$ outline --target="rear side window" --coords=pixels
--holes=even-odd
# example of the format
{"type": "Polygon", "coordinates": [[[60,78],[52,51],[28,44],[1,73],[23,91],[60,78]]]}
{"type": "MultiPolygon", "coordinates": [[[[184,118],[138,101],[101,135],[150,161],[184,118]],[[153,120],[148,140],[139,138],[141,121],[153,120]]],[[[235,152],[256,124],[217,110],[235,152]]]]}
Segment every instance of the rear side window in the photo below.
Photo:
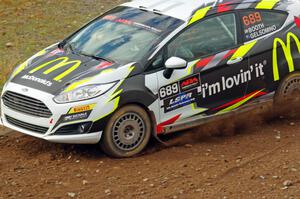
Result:
{"type": "Polygon", "coordinates": [[[287,17],[286,13],[279,12],[265,11],[256,10],[253,10],[249,11],[244,11],[240,12],[240,14],[244,36],[243,35],[245,42],[250,41],[261,37],[268,34],[276,31],[281,28],[285,21],[287,17]]]}

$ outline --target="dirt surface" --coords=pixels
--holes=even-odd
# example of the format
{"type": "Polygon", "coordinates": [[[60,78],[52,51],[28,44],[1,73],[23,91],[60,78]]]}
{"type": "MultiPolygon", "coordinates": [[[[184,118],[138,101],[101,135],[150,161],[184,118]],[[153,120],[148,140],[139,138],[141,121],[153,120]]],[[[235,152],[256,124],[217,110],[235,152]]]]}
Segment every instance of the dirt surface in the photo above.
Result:
{"type": "MultiPolygon", "coordinates": [[[[8,129],[0,128],[0,199],[13,198],[146,198],[244,198],[284,198],[293,199],[300,198],[300,119],[277,119],[262,123],[256,123],[261,120],[255,115],[242,119],[241,123],[249,125],[236,128],[231,120],[224,120],[204,128],[198,128],[178,135],[169,141],[171,147],[165,147],[153,141],[142,156],[123,160],[111,159],[102,154],[97,146],[60,145],[47,142],[19,134],[8,129]]],[[[78,28],[84,23],[115,5],[125,1],[91,0],[34,0],[0,0],[0,75],[0,85],[5,81],[13,66],[45,47],[60,40],[78,28]]]]}
{"type": "MultiPolygon", "coordinates": [[[[254,122],[246,127],[232,128],[226,130],[233,134],[229,136],[204,136],[203,128],[194,129],[184,133],[180,133],[169,141],[173,146],[165,147],[155,142],[151,143],[142,156],[129,159],[111,159],[102,154],[97,146],[67,145],[53,144],[6,130],[9,134],[0,137],[0,198],[223,198],[300,198],[300,119],[289,119],[281,118],[259,124],[254,122]]],[[[227,129],[218,122],[219,128],[206,128],[210,133],[221,134],[227,129]]]]}

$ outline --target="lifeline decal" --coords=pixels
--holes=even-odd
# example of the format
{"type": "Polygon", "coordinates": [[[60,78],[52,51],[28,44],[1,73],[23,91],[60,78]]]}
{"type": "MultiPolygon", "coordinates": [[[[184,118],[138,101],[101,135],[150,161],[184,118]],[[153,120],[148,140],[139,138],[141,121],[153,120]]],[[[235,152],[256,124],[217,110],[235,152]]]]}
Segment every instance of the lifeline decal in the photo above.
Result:
{"type": "MultiPolygon", "coordinates": [[[[242,5],[241,3],[237,3],[233,0],[228,2],[224,2],[224,0],[217,0],[210,5],[203,3],[191,17],[190,21],[188,22],[188,26],[191,25],[200,20],[211,14],[216,13],[220,13],[225,12],[236,9],[236,5],[242,5]]],[[[280,1],[281,0],[260,0],[255,7],[255,9],[268,10],[270,10],[274,8],[280,1]]],[[[245,1],[245,4],[250,3],[251,3],[251,0],[249,2],[245,1]]]]}
{"type": "Polygon", "coordinates": [[[256,9],[273,9],[278,2],[280,2],[280,0],[263,0],[257,4],[256,9]]]}
{"type": "Polygon", "coordinates": [[[299,53],[300,53],[300,43],[299,39],[294,33],[290,32],[288,32],[286,36],[286,43],[281,39],[280,38],[276,38],[274,39],[273,50],[273,73],[274,81],[276,81],[280,80],[279,72],[278,59],[278,46],[281,46],[282,49],[288,65],[289,72],[291,72],[295,71],[294,61],[293,59],[291,46],[292,40],[295,42],[297,48],[299,53]]]}
{"type": "Polygon", "coordinates": [[[157,125],[156,130],[157,134],[161,134],[162,133],[165,126],[173,124],[181,117],[181,114],[180,114],[178,115],[177,115],[173,117],[168,120],[157,125]]]}
{"type": "Polygon", "coordinates": [[[230,57],[229,61],[232,61],[238,58],[244,58],[250,51],[256,45],[257,41],[253,41],[243,45],[236,49],[229,50],[203,59],[198,60],[194,66],[196,69],[201,68],[202,70],[205,69],[207,69],[206,70],[214,67],[218,65],[221,61],[225,60],[229,57],[230,57]]]}
{"type": "Polygon", "coordinates": [[[128,66],[127,69],[127,73],[124,78],[124,79],[119,82],[118,82],[116,86],[113,86],[116,88],[111,91],[111,94],[108,99],[105,103],[107,107],[111,107],[111,109],[106,113],[102,115],[98,118],[94,120],[94,122],[98,121],[107,116],[111,114],[118,108],[120,100],[120,95],[123,91],[123,89],[119,89],[122,84],[123,84],[126,79],[132,72],[135,68],[135,66],[128,66]]]}
{"type": "Polygon", "coordinates": [[[256,45],[257,41],[254,41],[249,43],[242,45],[244,46],[239,47],[230,59],[231,60],[233,61],[234,60],[238,58],[244,58],[247,53],[256,45]]]}
{"type": "Polygon", "coordinates": [[[196,12],[192,17],[188,25],[190,25],[196,22],[197,21],[198,21],[204,18],[209,10],[213,7],[212,6],[208,6],[208,7],[203,8],[197,11],[196,12]]]}
{"type": "Polygon", "coordinates": [[[81,80],[80,80],[73,83],[67,87],[64,91],[65,92],[69,92],[76,89],[77,88],[85,83],[90,81],[92,79],[90,78],[86,78],[81,80]]]}
{"type": "Polygon", "coordinates": [[[256,98],[266,94],[263,90],[259,90],[261,91],[256,91],[245,96],[241,98],[235,100],[219,107],[214,109],[220,109],[226,107],[228,107],[218,112],[217,114],[222,114],[228,112],[237,108],[241,106],[250,100],[254,98],[256,98]]]}
{"type": "Polygon", "coordinates": [[[43,50],[37,53],[29,59],[20,65],[12,75],[12,77],[14,77],[22,71],[29,65],[32,60],[38,57],[42,56],[47,53],[46,50],[43,50]]]}

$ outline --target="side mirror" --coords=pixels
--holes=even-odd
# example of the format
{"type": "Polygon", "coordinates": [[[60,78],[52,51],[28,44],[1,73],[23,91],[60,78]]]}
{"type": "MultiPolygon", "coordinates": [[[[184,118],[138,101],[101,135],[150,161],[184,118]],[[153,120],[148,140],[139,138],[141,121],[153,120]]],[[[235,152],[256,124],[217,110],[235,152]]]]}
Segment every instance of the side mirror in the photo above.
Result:
{"type": "Polygon", "coordinates": [[[172,57],[168,59],[165,63],[166,70],[164,72],[164,77],[168,79],[170,78],[174,70],[179,69],[185,69],[187,66],[188,61],[187,63],[187,61],[181,58],[177,57],[172,57]]]}
{"type": "Polygon", "coordinates": [[[187,61],[181,58],[177,57],[172,57],[168,59],[165,64],[166,68],[173,69],[182,69],[186,68],[187,64],[187,61]]]}

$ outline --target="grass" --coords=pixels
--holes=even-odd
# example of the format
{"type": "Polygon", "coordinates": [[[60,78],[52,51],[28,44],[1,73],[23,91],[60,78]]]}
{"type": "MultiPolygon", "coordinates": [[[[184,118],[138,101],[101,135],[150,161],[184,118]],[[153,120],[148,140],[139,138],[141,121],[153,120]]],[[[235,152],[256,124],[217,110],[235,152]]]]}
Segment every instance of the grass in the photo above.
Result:
{"type": "Polygon", "coordinates": [[[16,0],[0,0],[0,90],[11,72],[15,66],[23,62],[36,52],[48,46],[61,40],[67,36],[87,22],[114,6],[123,2],[123,0],[116,1],[100,0],[16,0]],[[6,43],[12,43],[12,47],[7,47],[6,43]]]}

